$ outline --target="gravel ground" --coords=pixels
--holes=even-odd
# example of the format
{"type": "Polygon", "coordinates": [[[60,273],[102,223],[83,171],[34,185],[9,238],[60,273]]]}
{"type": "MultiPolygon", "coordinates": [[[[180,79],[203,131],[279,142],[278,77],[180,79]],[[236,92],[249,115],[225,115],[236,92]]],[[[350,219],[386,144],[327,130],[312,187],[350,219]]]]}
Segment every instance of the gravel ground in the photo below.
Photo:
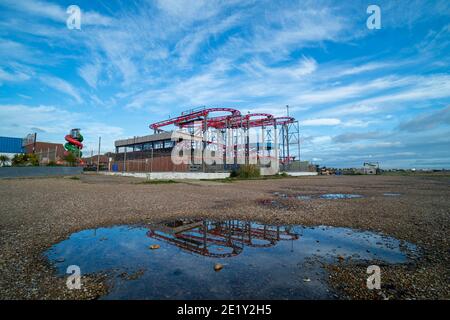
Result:
{"type": "Polygon", "coordinates": [[[370,291],[366,289],[366,267],[347,261],[328,267],[330,274],[330,283],[340,294],[339,298],[376,299],[390,298],[401,299],[450,299],[449,275],[450,177],[445,175],[415,176],[351,176],[307,177],[231,182],[233,183],[194,181],[172,184],[142,184],[140,180],[131,178],[84,175],[80,179],[58,178],[0,180],[0,299],[92,299],[103,295],[108,289],[105,284],[105,275],[99,274],[86,276],[83,280],[83,290],[67,290],[64,279],[55,276],[55,271],[42,256],[43,252],[54,244],[68,237],[71,233],[85,229],[111,225],[154,222],[180,217],[238,218],[256,220],[265,223],[342,226],[378,232],[414,243],[421,248],[422,254],[415,264],[396,266],[388,265],[382,266],[382,291],[370,291]],[[293,195],[317,195],[325,193],[353,193],[365,195],[360,199],[338,200],[315,199],[306,201],[279,198],[272,192],[280,192],[293,195]],[[399,197],[383,197],[384,192],[401,193],[399,197]],[[280,205],[273,206],[268,199],[275,199],[280,205]]]}

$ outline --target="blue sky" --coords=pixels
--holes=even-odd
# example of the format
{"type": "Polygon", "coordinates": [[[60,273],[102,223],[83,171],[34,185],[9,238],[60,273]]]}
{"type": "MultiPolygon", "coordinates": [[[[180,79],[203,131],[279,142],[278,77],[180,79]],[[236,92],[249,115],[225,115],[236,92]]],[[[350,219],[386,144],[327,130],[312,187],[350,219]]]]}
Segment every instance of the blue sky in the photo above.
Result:
{"type": "Polygon", "coordinates": [[[96,149],[97,137],[102,135],[103,151],[113,151],[113,140],[151,133],[148,124],[197,106],[226,106],[254,112],[269,112],[285,116],[285,105],[290,104],[291,114],[299,120],[301,125],[303,159],[324,165],[341,167],[360,166],[366,161],[379,161],[382,167],[450,168],[450,1],[245,1],[158,0],[150,1],[58,1],[0,0],[0,135],[21,137],[36,130],[41,141],[63,142],[63,136],[73,127],[80,127],[86,139],[86,150],[96,149]],[[81,30],[68,30],[66,8],[74,3],[82,9],[81,30]],[[369,30],[366,26],[367,8],[372,3],[381,8],[381,30],[369,30]]]}

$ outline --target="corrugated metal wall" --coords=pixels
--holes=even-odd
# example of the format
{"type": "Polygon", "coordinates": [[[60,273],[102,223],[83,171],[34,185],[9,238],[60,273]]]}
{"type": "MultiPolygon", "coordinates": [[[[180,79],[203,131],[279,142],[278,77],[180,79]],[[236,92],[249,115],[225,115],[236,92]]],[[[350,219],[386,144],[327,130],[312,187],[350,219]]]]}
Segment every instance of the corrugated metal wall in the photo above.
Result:
{"type": "Polygon", "coordinates": [[[22,138],[6,137],[0,137],[0,153],[13,153],[13,154],[17,153],[21,153],[23,152],[22,143],[22,138]]]}
{"type": "Polygon", "coordinates": [[[82,167],[59,167],[61,166],[55,167],[44,167],[0,167],[0,178],[30,177],[45,176],[59,176],[78,175],[82,173],[83,169],[82,167]]]}

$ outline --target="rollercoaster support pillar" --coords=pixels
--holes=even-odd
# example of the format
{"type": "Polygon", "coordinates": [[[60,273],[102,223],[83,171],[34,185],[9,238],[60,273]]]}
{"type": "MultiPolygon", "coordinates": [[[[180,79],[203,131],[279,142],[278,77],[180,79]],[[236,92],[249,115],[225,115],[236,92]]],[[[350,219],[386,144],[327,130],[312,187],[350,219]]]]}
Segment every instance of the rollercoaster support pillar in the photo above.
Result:
{"type": "Polygon", "coordinates": [[[245,138],[246,139],[245,144],[245,161],[246,165],[249,165],[249,142],[250,144],[249,137],[249,128],[247,125],[247,128],[245,130],[246,133],[245,138]]]}
{"type": "Polygon", "coordinates": [[[287,159],[286,157],[285,163],[287,160],[287,165],[289,169],[290,159],[290,150],[289,146],[290,142],[289,135],[289,126],[287,123],[285,126],[285,130],[286,148],[286,153],[287,159]]]}
{"type": "Polygon", "coordinates": [[[286,160],[285,149],[285,129],[284,131],[285,127],[284,125],[281,125],[281,130],[282,148],[282,155],[281,157],[283,170],[284,172],[285,158],[286,160]]]}
{"type": "Polygon", "coordinates": [[[191,128],[190,127],[191,142],[190,140],[191,148],[191,157],[190,162],[191,164],[195,164],[195,150],[194,152],[195,143],[194,139],[195,133],[195,129],[191,128]]]}
{"type": "Polygon", "coordinates": [[[276,162],[277,160],[279,164],[279,152],[278,139],[277,126],[275,122],[274,127],[274,146],[275,148],[273,149],[274,153],[274,158],[276,162]]]}
{"type": "Polygon", "coordinates": [[[207,145],[206,136],[208,128],[207,123],[207,116],[205,116],[202,128],[202,157],[201,155],[202,163],[202,171],[205,172],[206,172],[206,165],[204,157],[206,146],[207,145]]]}
{"type": "Polygon", "coordinates": [[[234,164],[233,166],[235,171],[237,169],[237,165],[238,161],[237,162],[238,152],[238,138],[237,133],[235,137],[235,129],[232,128],[231,130],[233,139],[233,143],[234,159],[234,164]]]}
{"type": "MultiPolygon", "coordinates": [[[[268,146],[266,145],[265,138],[265,128],[263,125],[261,128],[261,146],[259,152],[258,150],[259,165],[261,165],[261,158],[264,158],[266,150],[268,150],[268,146]]],[[[264,164],[264,161],[263,162],[264,164]]]]}
{"type": "Polygon", "coordinates": [[[223,155],[222,153],[223,161],[223,171],[226,171],[226,161],[227,143],[226,136],[227,129],[220,131],[222,136],[221,138],[222,142],[222,149],[223,155]]]}

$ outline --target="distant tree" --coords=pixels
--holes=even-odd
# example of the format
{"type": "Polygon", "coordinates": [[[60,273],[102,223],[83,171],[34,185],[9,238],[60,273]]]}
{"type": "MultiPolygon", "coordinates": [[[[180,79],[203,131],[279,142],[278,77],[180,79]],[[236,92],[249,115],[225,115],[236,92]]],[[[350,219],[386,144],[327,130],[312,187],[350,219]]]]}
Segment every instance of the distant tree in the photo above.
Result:
{"type": "Polygon", "coordinates": [[[23,164],[23,159],[22,154],[15,154],[12,159],[12,165],[14,166],[18,166],[22,164],[23,164]]]}
{"type": "Polygon", "coordinates": [[[5,166],[6,164],[6,163],[10,161],[10,158],[8,156],[4,155],[0,155],[0,160],[1,166],[5,166]]]}
{"type": "Polygon", "coordinates": [[[28,161],[29,165],[34,166],[39,166],[39,160],[37,156],[38,155],[32,154],[28,154],[28,161]]]}
{"type": "Polygon", "coordinates": [[[35,154],[16,154],[12,159],[12,165],[15,166],[38,166],[39,164],[39,160],[35,154]]]}

